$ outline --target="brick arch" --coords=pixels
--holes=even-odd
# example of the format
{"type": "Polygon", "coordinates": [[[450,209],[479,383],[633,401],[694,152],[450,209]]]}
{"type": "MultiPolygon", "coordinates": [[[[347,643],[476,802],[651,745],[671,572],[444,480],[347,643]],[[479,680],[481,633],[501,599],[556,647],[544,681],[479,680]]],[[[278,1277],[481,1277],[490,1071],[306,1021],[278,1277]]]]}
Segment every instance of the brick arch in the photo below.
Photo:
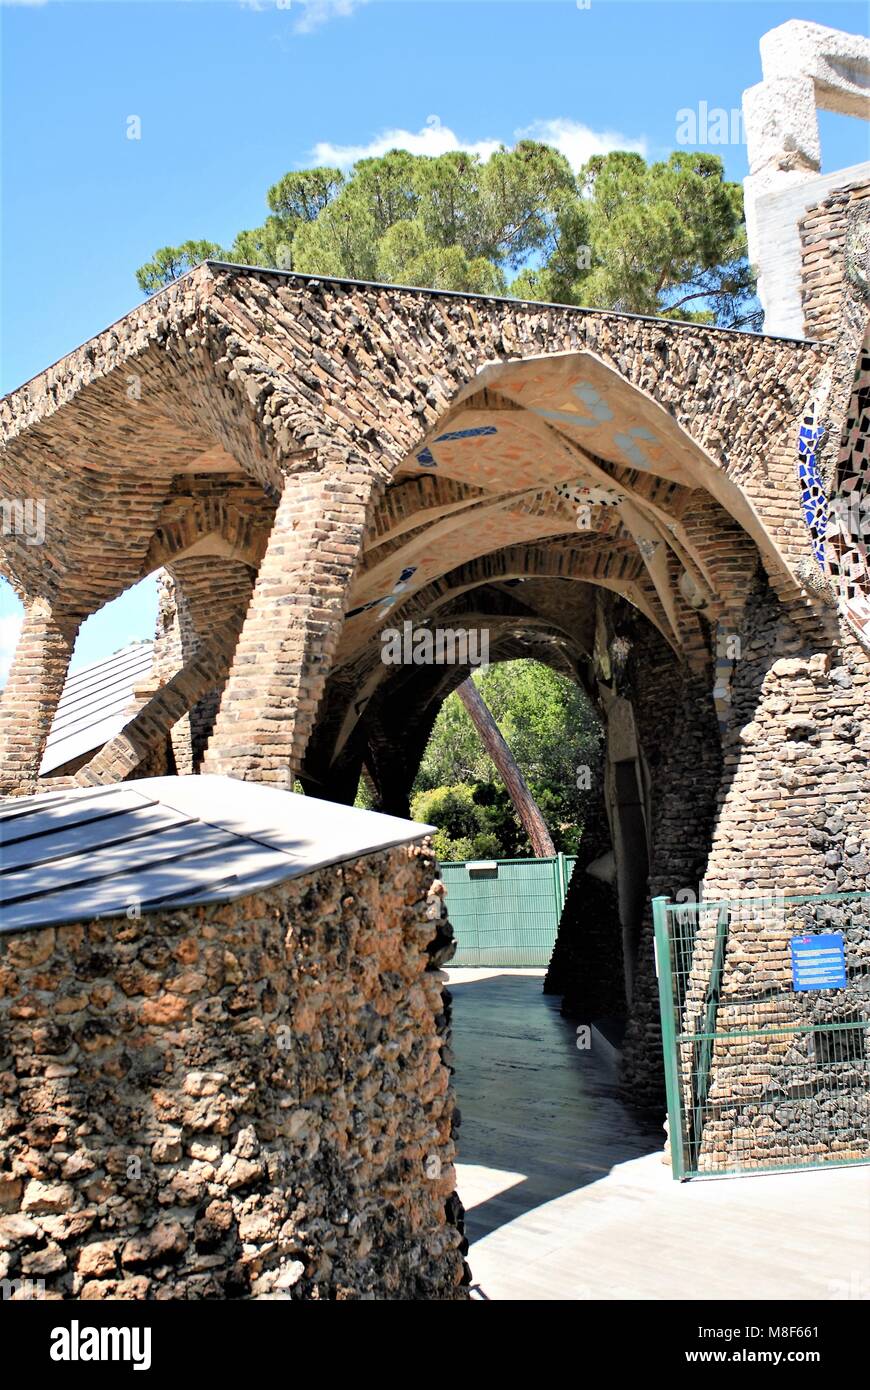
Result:
{"type": "Polygon", "coordinates": [[[259,565],[268,540],[270,518],[259,518],[225,501],[218,495],[201,499],[194,499],[175,506],[172,514],[159,522],[143,563],[143,575],[167,566],[189,554],[218,556],[254,567],[259,565]]]}
{"type": "MultiPolygon", "coordinates": [[[[322,715],[315,729],[314,742],[317,748],[316,760],[321,766],[321,778],[325,781],[325,770],[335,762],[334,747],[349,714],[355,729],[364,705],[383,681],[389,683],[391,671],[395,678],[397,668],[387,668],[379,660],[376,650],[366,652],[356,661],[330,674],[322,715]]],[[[531,642],[540,633],[551,633],[562,640],[569,655],[565,660],[575,668],[586,653],[568,626],[562,626],[549,617],[527,609],[517,609],[495,613],[472,605],[450,613],[444,620],[444,626],[463,628],[487,626],[490,631],[498,627],[500,644],[502,631],[521,628],[531,642]]],[[[490,593],[486,597],[490,602],[494,596],[490,593]]],[[[306,759],[306,771],[311,770],[306,759]]]]}
{"type": "MultiPolygon", "coordinates": [[[[394,689],[385,688],[376,707],[367,712],[363,733],[365,748],[363,759],[379,789],[381,809],[394,814],[409,814],[410,792],[438,714],[444,701],[468,675],[467,668],[419,668],[419,677],[408,682],[397,681],[394,689]],[[401,756],[396,764],[396,731],[399,712],[409,708],[414,712],[402,723],[401,756]]],[[[571,679],[589,696],[589,687],[576,669],[556,656],[553,647],[536,637],[526,644],[506,635],[492,644],[490,665],[526,658],[534,660],[571,679]]]]}
{"type": "Polygon", "coordinates": [[[464,510],[486,497],[484,490],[462,485],[450,479],[429,475],[417,477],[403,477],[388,488],[375,511],[367,540],[367,549],[379,547],[427,523],[451,512],[464,510]]]}
{"type": "Polygon", "coordinates": [[[232,657],[250,602],[256,575],[255,568],[236,559],[188,552],[172,561],[161,578],[160,610],[169,620],[169,626],[159,620],[160,635],[155,647],[155,671],[166,680],[189,663],[218,636],[224,656],[220,677],[169,730],[177,770],[182,774],[198,771],[205,748],[211,733],[229,673],[232,657]]]}
{"type": "Polygon", "coordinates": [[[248,608],[255,576],[254,566],[223,556],[188,553],[177,556],[159,579],[158,629],[154,651],[153,674],[157,689],[129,718],[123,729],[76,772],[75,781],[82,785],[106,784],[138,777],[167,760],[181,775],[197,772],[229,673],[236,642],[248,608]],[[171,583],[171,603],[165,605],[171,583]]]}
{"type": "MultiPolygon", "coordinates": [[[[660,468],[687,486],[699,488],[710,495],[753,538],[773,584],[793,598],[801,589],[790,558],[780,547],[781,527],[775,533],[762,516],[731,462],[724,437],[707,439],[705,429],[698,430],[681,417],[671,392],[658,391],[657,368],[665,377],[673,365],[667,352],[646,358],[647,371],[639,379],[625,355],[616,362],[586,347],[536,357],[488,362],[454,400],[450,408],[426,434],[409,461],[456,471],[452,455],[438,454],[439,440],[457,441],[468,435],[498,435],[513,430],[538,440],[533,452],[538,460],[572,453],[589,468],[596,450],[608,463],[603,472],[599,462],[591,472],[599,482],[611,482],[622,470],[660,468]],[[568,411],[539,403],[568,400],[576,378],[601,406],[599,419],[594,405],[568,411]],[[653,466],[647,456],[647,439],[667,455],[653,466]],[[594,427],[591,432],[577,429],[577,424],[594,427]],[[548,389],[548,374],[554,377],[548,389]]],[[[496,451],[505,448],[500,440],[491,444],[496,451]]]]}
{"type": "MultiPolygon", "coordinates": [[[[490,641],[489,666],[522,659],[529,659],[537,661],[578,684],[587,696],[592,697],[592,682],[581,674],[590,657],[577,652],[576,660],[556,646],[557,642],[569,643],[568,635],[557,630],[552,622],[542,619],[521,621],[503,619],[497,620],[503,627],[522,628],[522,635],[518,636],[512,631],[497,631],[490,641]]],[[[431,679],[423,701],[427,705],[437,701],[439,707],[447,697],[468,675],[468,668],[446,667],[421,667],[421,683],[426,685],[426,673],[431,672],[431,679]]],[[[471,627],[486,624],[492,629],[494,625],[482,614],[477,623],[462,618],[462,624],[471,627]]],[[[384,685],[383,695],[388,699],[391,693],[389,680],[384,685]]]]}
{"type": "MultiPolygon", "coordinates": [[[[0,404],[23,494],[31,497],[43,463],[60,462],[52,476],[50,504],[67,523],[97,475],[103,487],[115,477],[115,515],[88,514],[100,568],[114,593],[133,580],[118,565],[132,554],[140,567],[167,490],[145,464],[148,415],[158,396],[169,446],[164,461],[171,481],[173,452],[190,462],[190,431],[220,446],[246,474],[281,496],[279,523],[272,530],[255,604],[238,650],[233,693],[215,735],[215,769],[280,781],[299,766],[331,665],[336,659],[374,500],[387,484],[424,471],[416,455],[453,427],[456,410],[497,408],[503,419],[535,412],[508,402],[511,372],[537,373],[569,356],[582,374],[607,374],[620,431],[635,429],[634,417],[653,410],[663,438],[708,460],[710,493],[724,482],[776,532],[789,562],[807,547],[798,520],[782,509],[777,493],[793,458],[792,428],[829,354],[822,348],[598,311],[336,282],[312,277],[210,264],[199,267],[0,404]],[[112,525],[122,515],[136,525],[136,546],[121,546],[112,525]],[[270,708],[260,711],[248,677],[256,666],[270,708]],[[126,377],[140,371],[145,387],[139,400],[126,398],[126,377]],[[296,612],[288,614],[288,589],[296,595],[296,612]],[[238,738],[242,726],[256,737],[238,738]]],[[[549,446],[573,448],[557,440],[558,422],[539,421],[549,446]]],[[[580,444],[602,458],[613,457],[585,432],[580,444]]],[[[68,524],[63,545],[76,547],[75,524],[68,524]]],[[[776,575],[783,594],[790,577],[776,575]]],[[[64,578],[74,572],[64,555],[64,578]]]]}
{"type": "MultiPolygon", "coordinates": [[[[380,631],[399,626],[406,620],[417,622],[435,618],[444,607],[490,583],[518,579],[541,578],[558,579],[598,587],[628,600],[661,636],[677,658],[680,654],[653,586],[649,582],[641,556],[627,539],[606,551],[591,538],[584,542],[512,546],[484,555],[446,574],[396,607],[380,626],[380,631]]],[[[378,658],[378,634],[345,667],[337,661],[336,677],[345,676],[342,684],[348,692],[340,725],[335,737],[336,753],[342,752],[363,712],[384,682],[387,669],[378,658]]],[[[686,609],[686,619],[696,627],[683,651],[692,669],[706,673],[710,670],[710,654],[707,640],[696,618],[686,609]]],[[[463,626],[462,614],[452,614],[443,621],[444,626],[463,626]]],[[[522,627],[523,617],[512,618],[513,626],[522,627]]]]}
{"type": "Polygon", "coordinates": [[[481,585],[496,581],[553,578],[593,584],[621,594],[634,603],[673,646],[673,640],[654,590],[648,581],[642,558],[628,542],[606,549],[593,543],[582,545],[555,542],[550,545],[513,546],[494,551],[454,570],[422,591],[397,613],[396,617],[433,615],[445,604],[481,585]]]}

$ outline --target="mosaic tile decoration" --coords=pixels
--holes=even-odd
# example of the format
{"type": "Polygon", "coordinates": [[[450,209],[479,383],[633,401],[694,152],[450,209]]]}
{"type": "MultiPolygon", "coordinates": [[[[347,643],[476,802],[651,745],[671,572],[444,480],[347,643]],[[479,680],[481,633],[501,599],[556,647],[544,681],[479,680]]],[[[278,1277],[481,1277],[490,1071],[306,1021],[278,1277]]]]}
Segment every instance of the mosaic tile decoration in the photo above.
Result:
{"type": "MultiPolygon", "coordinates": [[[[437,437],[435,443],[451,442],[484,436],[491,436],[497,434],[497,428],[493,426],[483,426],[470,428],[449,432],[437,437]]],[[[424,447],[416,456],[417,462],[423,467],[437,467],[437,461],[429,447],[424,447]]]]}
{"type": "Polygon", "coordinates": [[[729,640],[732,635],[720,621],[716,623],[715,663],[715,675],[713,693],[713,700],[720,729],[724,734],[730,721],[732,709],[732,682],[735,665],[735,657],[729,654],[729,640]]]}
{"type": "Polygon", "coordinates": [[[618,506],[622,500],[622,494],[612,489],[599,485],[589,484],[583,479],[579,479],[571,483],[559,483],[554,485],[554,490],[557,495],[576,505],[591,505],[618,506]]]}
{"type": "Polygon", "coordinates": [[[416,572],[418,566],[406,566],[401,572],[390,593],[370,601],[351,610],[346,615],[346,619],[350,619],[360,614],[368,611],[382,604],[385,605],[384,612],[390,607],[394,605],[400,595],[404,593],[411,578],[416,572]]]}
{"type": "Polygon", "coordinates": [[[797,474],[801,492],[801,504],[807,526],[811,534],[815,557],[820,567],[825,568],[825,540],[829,519],[828,502],[817,462],[817,446],[824,429],[816,421],[817,407],[815,402],[811,402],[807,409],[799,432],[797,474]]]}
{"type": "Polygon", "coordinates": [[[437,437],[435,443],[446,442],[469,438],[497,435],[497,427],[491,426],[480,426],[446,433],[437,437]]]}
{"type": "Polygon", "coordinates": [[[870,644],[870,495],[870,346],[865,345],[860,355],[838,460],[836,496],[831,501],[826,539],[826,568],[837,584],[845,616],[864,642],[870,644]]]}
{"type": "Polygon", "coordinates": [[[844,612],[849,624],[865,646],[870,647],[870,601],[866,598],[847,600],[844,606],[844,612]]]}

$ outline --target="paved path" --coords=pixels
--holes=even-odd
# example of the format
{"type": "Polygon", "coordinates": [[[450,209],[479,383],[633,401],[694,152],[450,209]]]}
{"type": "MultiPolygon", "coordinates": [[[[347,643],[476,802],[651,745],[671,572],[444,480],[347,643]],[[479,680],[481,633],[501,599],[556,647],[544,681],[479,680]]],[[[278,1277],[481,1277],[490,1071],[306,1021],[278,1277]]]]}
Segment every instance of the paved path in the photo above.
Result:
{"type": "Polygon", "coordinates": [[[559,1016],[558,1001],[541,995],[542,971],[455,970],[449,971],[455,1003],[454,1023],[455,1079],[461,1111],[459,1192],[466,1206],[471,1268],[477,1296],[492,1299],[833,1299],[870,1297],[870,1169],[863,1167],[675,1183],[661,1157],[662,1133],[644,1131],[617,1099],[611,1073],[601,1056],[576,1050],[574,1027],[559,1016]]]}

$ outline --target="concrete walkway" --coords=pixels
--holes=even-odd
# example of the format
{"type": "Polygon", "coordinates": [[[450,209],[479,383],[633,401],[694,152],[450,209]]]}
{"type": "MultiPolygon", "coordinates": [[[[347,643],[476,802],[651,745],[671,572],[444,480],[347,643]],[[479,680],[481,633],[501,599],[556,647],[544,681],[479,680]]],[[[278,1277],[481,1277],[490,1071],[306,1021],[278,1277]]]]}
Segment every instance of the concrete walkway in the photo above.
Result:
{"type": "Polygon", "coordinates": [[[455,1081],[461,1110],[459,1192],[466,1208],[475,1297],[493,1299],[857,1299],[870,1297],[870,1169],[858,1167],[675,1183],[661,1157],[662,1131],[646,1132],[618,1100],[606,1059],[575,1047],[575,1028],[558,1014],[558,1000],[541,995],[543,971],[497,971],[458,969],[449,971],[454,999],[455,1081]]]}

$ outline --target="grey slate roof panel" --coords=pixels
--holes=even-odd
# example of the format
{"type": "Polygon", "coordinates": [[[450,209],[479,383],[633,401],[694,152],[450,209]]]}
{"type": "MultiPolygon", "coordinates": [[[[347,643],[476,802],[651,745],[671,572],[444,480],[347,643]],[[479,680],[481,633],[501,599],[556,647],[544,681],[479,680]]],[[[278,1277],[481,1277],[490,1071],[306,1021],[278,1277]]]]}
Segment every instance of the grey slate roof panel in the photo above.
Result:
{"type": "Polygon", "coordinates": [[[67,678],[52,725],[40,769],[40,775],[46,776],[69,761],[99,749],[122,729],[130,717],[128,712],[136,685],[151,675],[153,660],[153,643],[141,641],[122,649],[102,661],[82,669],[67,678]]]}
{"type": "Polygon", "coordinates": [[[127,913],[132,908],[171,907],[232,900],[326,866],[422,838],[432,827],[224,776],[150,778],[115,786],[75,789],[0,804],[0,931],[9,932],[127,913]]]}
{"type": "Polygon", "coordinates": [[[52,863],[74,854],[84,854],[90,850],[138,839],[173,826],[189,823],[179,813],[143,803],[140,809],[112,812],[110,825],[105,816],[70,823],[66,828],[36,837],[29,836],[16,840],[12,838],[13,825],[8,826],[8,837],[2,836],[2,872],[0,876],[0,899],[3,894],[3,874],[52,863]]]}

